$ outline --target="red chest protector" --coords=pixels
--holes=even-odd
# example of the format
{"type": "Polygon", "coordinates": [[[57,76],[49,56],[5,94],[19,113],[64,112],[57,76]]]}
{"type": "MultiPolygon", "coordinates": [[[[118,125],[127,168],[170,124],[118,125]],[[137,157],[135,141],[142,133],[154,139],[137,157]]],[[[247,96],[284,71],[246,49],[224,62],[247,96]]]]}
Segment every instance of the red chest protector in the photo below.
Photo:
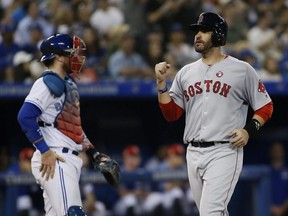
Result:
{"type": "Polygon", "coordinates": [[[81,144],[83,141],[84,137],[84,133],[81,125],[80,108],[79,95],[77,87],[74,81],[69,77],[69,78],[65,80],[65,84],[66,92],[65,101],[63,105],[63,108],[61,112],[57,117],[56,120],[57,128],[64,134],[68,137],[75,141],[77,144],[81,144]]]}

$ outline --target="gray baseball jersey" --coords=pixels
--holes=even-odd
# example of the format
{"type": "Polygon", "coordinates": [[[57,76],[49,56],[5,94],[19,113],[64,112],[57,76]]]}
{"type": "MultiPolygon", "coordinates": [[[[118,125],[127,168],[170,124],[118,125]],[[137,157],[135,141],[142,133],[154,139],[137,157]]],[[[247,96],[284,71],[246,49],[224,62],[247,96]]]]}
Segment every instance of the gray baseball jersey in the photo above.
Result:
{"type": "Polygon", "coordinates": [[[247,63],[230,56],[227,58],[211,66],[204,63],[201,59],[185,66],[178,72],[173,82],[169,92],[175,103],[184,109],[186,113],[186,125],[183,139],[185,144],[193,140],[200,141],[224,141],[230,139],[228,133],[237,128],[243,128],[246,122],[249,104],[255,111],[271,101],[271,99],[267,93],[255,70],[247,63]]]}

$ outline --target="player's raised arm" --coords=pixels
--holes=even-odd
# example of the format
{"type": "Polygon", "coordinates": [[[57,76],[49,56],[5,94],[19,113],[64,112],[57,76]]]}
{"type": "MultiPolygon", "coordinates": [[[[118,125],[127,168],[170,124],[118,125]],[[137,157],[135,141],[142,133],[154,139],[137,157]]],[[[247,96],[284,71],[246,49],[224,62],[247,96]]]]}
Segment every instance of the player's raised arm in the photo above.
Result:
{"type": "Polygon", "coordinates": [[[156,82],[158,90],[158,97],[159,103],[167,104],[168,103],[171,101],[171,98],[168,92],[168,88],[167,85],[166,80],[169,74],[169,68],[172,66],[166,62],[161,62],[157,64],[156,63],[155,68],[156,82]]]}
{"type": "Polygon", "coordinates": [[[171,65],[166,62],[161,62],[157,64],[156,63],[155,68],[156,81],[158,92],[158,97],[159,105],[162,111],[163,115],[167,121],[172,122],[170,121],[175,121],[181,117],[184,111],[181,107],[176,104],[169,94],[168,88],[166,80],[169,75],[169,70],[171,66],[171,65]]]}

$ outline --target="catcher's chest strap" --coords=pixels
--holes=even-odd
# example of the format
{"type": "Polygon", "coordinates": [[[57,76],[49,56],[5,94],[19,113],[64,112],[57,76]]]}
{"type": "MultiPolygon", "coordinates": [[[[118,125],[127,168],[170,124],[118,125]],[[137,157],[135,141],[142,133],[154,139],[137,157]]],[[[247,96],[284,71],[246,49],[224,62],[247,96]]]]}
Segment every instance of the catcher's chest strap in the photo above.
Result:
{"type": "Polygon", "coordinates": [[[63,147],[62,152],[63,153],[70,153],[77,156],[79,155],[79,152],[72,150],[68,149],[70,148],[63,147]]]}
{"type": "Polygon", "coordinates": [[[42,121],[38,121],[38,125],[41,127],[46,127],[46,126],[50,127],[54,127],[57,128],[57,122],[53,123],[47,123],[42,121]]]}

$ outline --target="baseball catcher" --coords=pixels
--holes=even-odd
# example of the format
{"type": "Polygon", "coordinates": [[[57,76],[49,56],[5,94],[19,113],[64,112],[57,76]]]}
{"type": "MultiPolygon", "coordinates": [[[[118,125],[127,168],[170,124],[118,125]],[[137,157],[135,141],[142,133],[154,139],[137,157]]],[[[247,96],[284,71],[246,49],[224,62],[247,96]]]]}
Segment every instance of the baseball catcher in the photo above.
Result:
{"type": "Polygon", "coordinates": [[[79,181],[83,162],[79,155],[80,152],[87,152],[96,167],[101,171],[108,183],[114,187],[118,186],[120,171],[118,164],[108,156],[97,152],[92,144],[86,136],[82,126],[80,111],[80,96],[75,78],[79,77],[81,70],[86,58],[85,54],[86,46],[83,40],[75,35],[71,36],[67,34],[54,34],[43,40],[40,46],[40,50],[42,55],[40,61],[45,65],[46,69],[39,78],[35,81],[18,114],[17,118],[23,132],[36,149],[31,160],[32,173],[36,181],[43,189],[44,206],[46,215],[55,215],[82,216],[87,215],[83,209],[79,181]]]}

